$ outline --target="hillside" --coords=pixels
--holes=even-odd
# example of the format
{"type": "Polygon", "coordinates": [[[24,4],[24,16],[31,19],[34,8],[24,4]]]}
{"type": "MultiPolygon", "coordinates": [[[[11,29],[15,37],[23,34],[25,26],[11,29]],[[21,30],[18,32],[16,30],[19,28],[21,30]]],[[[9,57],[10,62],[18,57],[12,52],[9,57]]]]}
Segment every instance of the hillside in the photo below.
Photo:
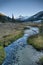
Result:
{"type": "Polygon", "coordinates": [[[1,13],[0,14],[0,22],[4,23],[7,22],[7,23],[10,22],[15,22],[15,19],[11,18],[10,17],[5,15],[1,13]]]}
{"type": "Polygon", "coordinates": [[[37,13],[36,14],[29,17],[27,16],[23,17],[25,16],[18,16],[20,17],[16,19],[24,22],[31,22],[29,21],[33,22],[37,22],[35,23],[39,22],[38,23],[42,21],[43,19],[43,11],[41,11],[37,13]]]}
{"type": "Polygon", "coordinates": [[[43,20],[43,11],[41,11],[36,14],[32,16],[25,20],[26,21],[34,21],[43,20]]]}
{"type": "Polygon", "coordinates": [[[34,15],[30,17],[26,16],[27,17],[21,16],[20,16],[17,18],[16,19],[12,17],[11,19],[10,17],[5,15],[1,13],[0,14],[0,22],[4,23],[7,22],[21,22],[19,23],[24,22],[31,22],[29,21],[33,22],[37,22],[35,23],[39,22],[38,23],[42,21],[43,21],[43,11],[41,11],[39,12],[34,15]]]}

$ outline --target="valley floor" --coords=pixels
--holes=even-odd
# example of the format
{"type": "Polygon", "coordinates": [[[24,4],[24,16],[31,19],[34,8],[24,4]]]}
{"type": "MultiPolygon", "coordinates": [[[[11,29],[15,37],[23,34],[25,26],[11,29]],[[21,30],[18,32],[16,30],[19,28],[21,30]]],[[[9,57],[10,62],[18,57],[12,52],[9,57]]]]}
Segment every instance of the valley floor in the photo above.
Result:
{"type": "MultiPolygon", "coordinates": [[[[34,23],[28,23],[28,22],[26,23],[26,22],[25,23],[0,23],[0,60],[1,62],[0,62],[0,65],[3,62],[4,59],[6,54],[4,50],[4,47],[8,46],[9,45],[14,41],[23,36],[23,33],[25,29],[30,29],[28,28],[29,26],[38,27],[39,28],[41,27],[41,24],[37,24],[36,23],[34,24],[34,23]],[[5,54],[3,55],[3,53],[5,54]],[[2,52],[1,52],[2,51],[2,52]]],[[[31,41],[28,43],[33,42],[34,43],[36,41],[38,42],[34,44],[37,44],[37,47],[39,45],[39,42],[37,40],[40,40],[40,43],[42,42],[43,43],[43,38],[40,37],[39,36],[35,38],[35,40],[34,40],[34,37],[31,39],[31,38],[29,40],[31,41]],[[36,39],[38,39],[36,40],[36,39]],[[34,41],[33,40],[34,40],[34,41]]],[[[40,44],[43,47],[42,44],[40,44]]],[[[24,53],[23,54],[24,54],[24,53]]]]}

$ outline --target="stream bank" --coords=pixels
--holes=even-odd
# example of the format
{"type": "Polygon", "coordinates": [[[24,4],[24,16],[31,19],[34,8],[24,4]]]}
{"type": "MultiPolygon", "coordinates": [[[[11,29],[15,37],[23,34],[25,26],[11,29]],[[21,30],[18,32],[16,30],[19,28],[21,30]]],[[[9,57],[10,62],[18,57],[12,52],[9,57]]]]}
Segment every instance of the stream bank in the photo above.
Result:
{"type": "Polygon", "coordinates": [[[6,57],[2,65],[33,65],[31,64],[36,65],[38,64],[36,62],[39,60],[40,56],[43,56],[43,52],[36,51],[36,49],[35,49],[30,45],[27,44],[27,38],[31,36],[32,35],[38,34],[39,32],[39,30],[36,26],[35,28],[33,27],[28,30],[25,30],[24,32],[24,36],[17,40],[7,47],[5,47],[6,57]]]}

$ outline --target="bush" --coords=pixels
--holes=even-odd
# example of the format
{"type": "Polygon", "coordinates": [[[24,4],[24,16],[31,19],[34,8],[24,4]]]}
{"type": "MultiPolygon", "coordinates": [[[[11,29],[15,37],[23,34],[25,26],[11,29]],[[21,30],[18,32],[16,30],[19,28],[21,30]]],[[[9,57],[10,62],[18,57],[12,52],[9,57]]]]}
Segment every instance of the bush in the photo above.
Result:
{"type": "Polygon", "coordinates": [[[5,58],[5,52],[3,47],[1,45],[0,48],[0,65],[1,65],[5,58]]]}

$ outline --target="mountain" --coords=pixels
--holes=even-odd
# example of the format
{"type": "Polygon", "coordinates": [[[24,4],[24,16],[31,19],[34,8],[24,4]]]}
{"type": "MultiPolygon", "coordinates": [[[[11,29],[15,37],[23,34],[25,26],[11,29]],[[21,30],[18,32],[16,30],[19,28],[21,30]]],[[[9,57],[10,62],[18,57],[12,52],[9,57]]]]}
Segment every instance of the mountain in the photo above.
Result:
{"type": "Polygon", "coordinates": [[[6,23],[10,22],[14,22],[16,20],[11,18],[10,17],[5,15],[1,13],[0,14],[0,22],[4,23],[8,22],[6,23]]]}
{"type": "Polygon", "coordinates": [[[25,21],[37,21],[38,22],[39,20],[39,23],[42,19],[43,21],[43,11],[41,11],[36,14],[26,19],[25,21]]]}
{"type": "Polygon", "coordinates": [[[26,16],[21,16],[21,15],[17,18],[15,19],[23,21],[30,17],[26,16]]]}
{"type": "Polygon", "coordinates": [[[39,12],[34,15],[30,17],[26,16],[21,16],[21,15],[17,18],[15,19],[14,17],[10,18],[10,17],[5,15],[1,13],[0,14],[0,22],[4,23],[5,22],[21,22],[19,23],[24,22],[34,22],[38,23],[42,21],[43,21],[43,11],[41,11],[39,12]]]}
{"type": "Polygon", "coordinates": [[[19,18],[16,19],[24,22],[31,22],[29,21],[33,22],[37,22],[35,23],[39,22],[38,23],[42,21],[43,19],[43,11],[41,11],[36,14],[30,17],[26,16],[25,17],[20,15],[19,18]]]}

